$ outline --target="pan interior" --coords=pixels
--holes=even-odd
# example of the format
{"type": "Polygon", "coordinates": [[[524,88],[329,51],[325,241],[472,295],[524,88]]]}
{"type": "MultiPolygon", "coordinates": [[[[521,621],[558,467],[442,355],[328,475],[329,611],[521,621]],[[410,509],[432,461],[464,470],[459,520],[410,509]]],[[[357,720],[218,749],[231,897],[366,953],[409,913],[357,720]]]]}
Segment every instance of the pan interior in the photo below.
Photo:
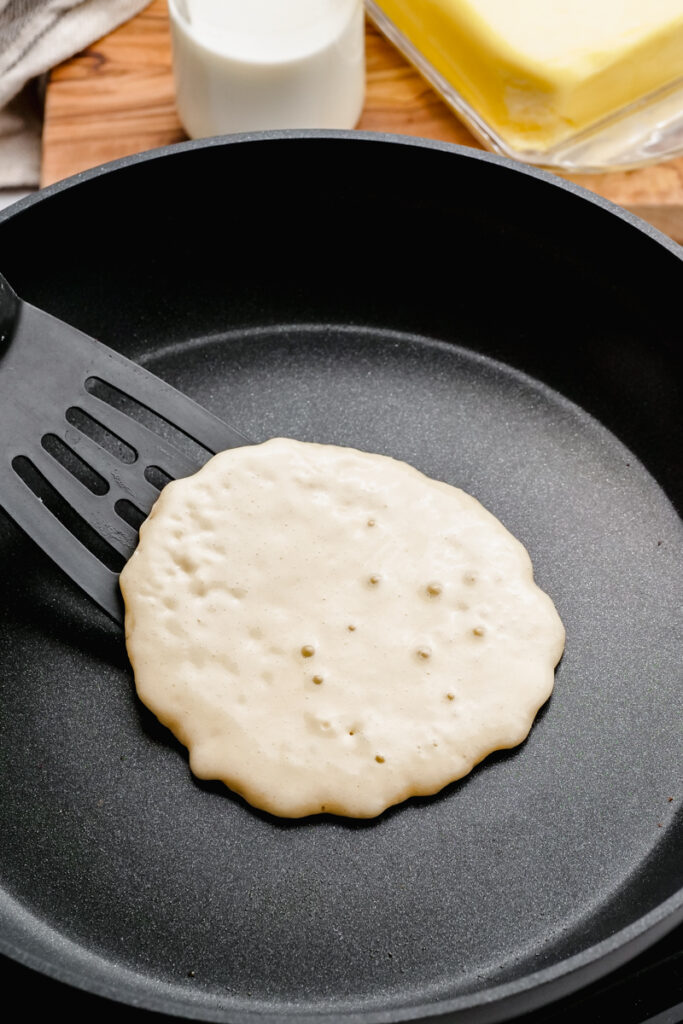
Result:
{"type": "Polygon", "coordinates": [[[681,537],[676,515],[664,494],[633,454],[592,417],[543,384],[486,356],[413,333],[328,323],[257,326],[144,347],[134,354],[151,368],[259,440],[278,435],[356,446],[398,457],[477,496],[529,548],[539,584],[552,595],[568,632],[554,693],[521,749],[492,756],[468,777],[431,799],[414,799],[367,823],[328,818],[289,823],[256,812],[217,784],[197,782],[189,773],[185,752],[136,700],[121,636],[3,521],[0,552],[6,578],[1,599],[3,814],[2,873],[5,889],[39,920],[119,970],[129,970],[149,989],[201,1010],[391,1008],[471,993],[550,965],[611,933],[638,902],[649,909],[641,880],[666,855],[680,742],[674,714],[676,659],[669,632],[678,592],[681,537]]]}
{"type": "Polygon", "coordinates": [[[682,529],[670,501],[683,508],[680,468],[680,260],[663,245],[584,198],[489,158],[395,139],[332,137],[210,141],[130,162],[44,194],[13,215],[0,215],[3,272],[20,295],[147,365],[257,441],[279,434],[391,454],[474,494],[529,548],[539,584],[553,597],[568,633],[553,695],[521,748],[490,757],[468,777],[432,798],[410,801],[365,824],[327,818],[291,824],[257,813],[218,785],[192,779],[185,753],[137,702],[120,632],[82,597],[0,516],[0,817],[0,909],[5,948],[66,980],[128,1002],[234,1022],[244,1012],[376,1010],[388,1019],[419,1014],[431,1000],[458,996],[488,1014],[488,988],[509,981],[524,990],[530,976],[630,927],[681,887],[679,615],[682,529]]]}

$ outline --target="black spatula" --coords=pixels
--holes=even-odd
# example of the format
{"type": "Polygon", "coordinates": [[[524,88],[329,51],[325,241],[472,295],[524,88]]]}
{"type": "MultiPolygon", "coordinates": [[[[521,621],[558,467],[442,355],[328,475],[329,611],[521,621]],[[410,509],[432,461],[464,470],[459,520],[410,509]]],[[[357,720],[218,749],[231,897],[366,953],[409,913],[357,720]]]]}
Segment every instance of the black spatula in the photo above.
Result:
{"type": "Polygon", "coordinates": [[[4,442],[0,472],[0,506],[82,590],[118,622],[124,617],[117,570],[135,549],[139,526],[168,480],[194,473],[211,455],[223,449],[249,443],[243,435],[140,366],[60,320],[21,300],[0,274],[0,434],[4,442]]]}

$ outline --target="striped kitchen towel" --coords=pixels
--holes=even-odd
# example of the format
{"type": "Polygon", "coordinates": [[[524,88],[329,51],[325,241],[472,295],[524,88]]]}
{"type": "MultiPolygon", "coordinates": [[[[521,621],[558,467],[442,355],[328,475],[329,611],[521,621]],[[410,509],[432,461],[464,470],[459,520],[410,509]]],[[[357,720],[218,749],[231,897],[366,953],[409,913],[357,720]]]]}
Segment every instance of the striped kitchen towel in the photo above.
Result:
{"type": "Polygon", "coordinates": [[[148,4],[150,0],[0,0],[0,188],[28,188],[37,186],[40,172],[41,80],[52,67],[72,56],[136,14],[148,4]]]}

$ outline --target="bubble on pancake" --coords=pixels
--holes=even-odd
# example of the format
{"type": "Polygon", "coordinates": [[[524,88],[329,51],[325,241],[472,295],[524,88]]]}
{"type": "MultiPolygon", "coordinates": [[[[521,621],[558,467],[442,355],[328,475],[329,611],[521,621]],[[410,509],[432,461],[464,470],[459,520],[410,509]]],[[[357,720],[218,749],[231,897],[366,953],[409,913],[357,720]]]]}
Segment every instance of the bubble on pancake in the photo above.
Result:
{"type": "Polygon", "coordinates": [[[120,576],[126,607],[126,638],[139,697],[190,751],[190,766],[198,778],[220,779],[254,806],[287,818],[322,812],[368,818],[411,796],[432,794],[464,775],[491,751],[521,744],[551,691],[565,633],[551,599],[534,584],[530,558],[521,544],[476,499],[397,460],[345,448],[278,439],[217,454],[197,475],[167,485],[141,530],[140,544],[120,576]]]}

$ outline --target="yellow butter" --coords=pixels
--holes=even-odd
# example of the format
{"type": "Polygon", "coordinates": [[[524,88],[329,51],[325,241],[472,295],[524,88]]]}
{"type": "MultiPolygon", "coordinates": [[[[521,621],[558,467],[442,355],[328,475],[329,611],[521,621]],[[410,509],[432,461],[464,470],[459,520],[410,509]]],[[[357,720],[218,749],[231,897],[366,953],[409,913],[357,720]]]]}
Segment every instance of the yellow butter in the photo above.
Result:
{"type": "Polygon", "coordinates": [[[376,0],[376,5],[419,52],[501,137],[516,149],[546,149],[683,76],[683,0],[376,0]]]}

